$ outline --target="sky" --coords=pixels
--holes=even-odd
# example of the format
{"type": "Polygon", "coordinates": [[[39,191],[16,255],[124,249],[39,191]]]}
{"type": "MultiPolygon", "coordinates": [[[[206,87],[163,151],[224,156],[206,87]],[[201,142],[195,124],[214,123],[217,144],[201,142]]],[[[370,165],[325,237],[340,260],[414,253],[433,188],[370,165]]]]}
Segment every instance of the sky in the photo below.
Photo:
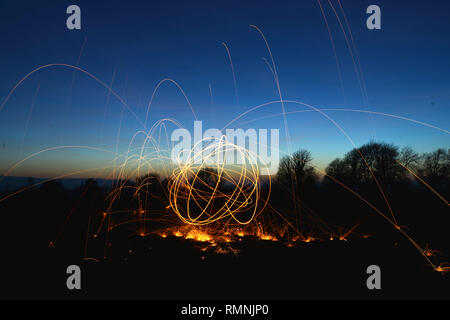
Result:
{"type": "MultiPolygon", "coordinates": [[[[446,1],[356,1],[318,0],[275,1],[41,1],[3,0],[0,5],[0,34],[2,41],[0,56],[0,174],[20,176],[51,177],[81,170],[76,176],[106,176],[110,166],[120,164],[136,131],[148,129],[160,119],[171,119],[191,131],[195,117],[203,122],[203,128],[224,128],[229,122],[245,113],[232,124],[230,128],[279,129],[282,156],[301,148],[310,151],[318,168],[325,168],[330,161],[371,140],[412,147],[419,152],[429,152],[439,147],[450,148],[449,133],[412,122],[384,115],[366,113],[370,111],[414,119],[448,131],[450,115],[450,60],[448,54],[450,47],[450,4],[446,1]],[[73,3],[81,8],[81,30],[68,30],[66,8],[73,3]],[[381,30],[368,30],[366,8],[374,3],[381,8],[381,30]],[[42,68],[29,76],[9,95],[16,84],[34,69],[51,64],[60,64],[42,68]],[[270,47],[274,63],[262,37],[252,25],[257,26],[263,33],[270,47]],[[143,126],[152,94],[153,98],[148,114],[147,127],[143,126]],[[48,148],[54,148],[27,159],[31,155],[48,148]],[[328,118],[312,109],[323,109],[328,118]],[[12,170],[7,171],[22,159],[26,160],[12,170]],[[275,65],[279,89],[273,75],[275,65]],[[61,64],[68,64],[83,69],[77,70],[61,64]],[[164,82],[154,91],[162,79],[172,79],[164,82]],[[282,112],[286,111],[287,130],[282,112]],[[223,42],[231,54],[231,63],[223,42]],[[114,90],[113,95],[102,83],[114,90]],[[246,111],[264,104],[250,113],[246,111]],[[280,94],[287,102],[280,103],[280,94]],[[329,118],[343,130],[344,134],[329,118]]],[[[177,127],[168,122],[160,136],[164,139],[177,127]]]]}

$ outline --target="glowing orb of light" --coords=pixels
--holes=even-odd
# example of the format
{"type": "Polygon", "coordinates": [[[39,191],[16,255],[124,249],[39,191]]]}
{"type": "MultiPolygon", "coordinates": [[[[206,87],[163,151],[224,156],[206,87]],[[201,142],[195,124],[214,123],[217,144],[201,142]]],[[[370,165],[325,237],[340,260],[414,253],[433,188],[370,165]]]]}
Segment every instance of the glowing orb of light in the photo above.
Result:
{"type": "Polygon", "coordinates": [[[258,163],[258,156],[250,151],[235,144],[227,142],[226,137],[223,136],[219,139],[213,138],[208,141],[204,140],[193,146],[192,150],[184,150],[190,155],[185,162],[180,162],[173,171],[169,183],[169,193],[170,207],[184,223],[195,225],[205,225],[220,221],[228,224],[238,224],[242,225],[250,223],[255,217],[259,215],[266,205],[270,194],[270,176],[265,184],[265,192],[263,192],[258,163]]]}

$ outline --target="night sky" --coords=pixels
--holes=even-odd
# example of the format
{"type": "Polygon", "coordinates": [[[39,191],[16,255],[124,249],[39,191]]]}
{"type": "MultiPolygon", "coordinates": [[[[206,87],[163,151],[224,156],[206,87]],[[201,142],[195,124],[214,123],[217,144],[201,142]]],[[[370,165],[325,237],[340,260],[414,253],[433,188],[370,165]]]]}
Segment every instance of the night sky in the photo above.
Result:
{"type": "MultiPolygon", "coordinates": [[[[338,1],[320,0],[334,41],[336,56],[317,0],[273,1],[3,1],[0,5],[0,34],[2,41],[0,56],[0,104],[22,77],[40,66],[56,63],[78,66],[108,85],[126,102],[138,119],[113,95],[100,84],[82,72],[62,66],[44,68],[31,75],[15,91],[0,111],[0,174],[25,157],[46,148],[66,145],[88,146],[124,154],[134,133],[143,129],[148,103],[157,84],[166,77],[176,81],[184,91],[204,129],[212,127],[221,129],[229,122],[252,107],[280,99],[274,77],[264,59],[271,60],[261,35],[249,25],[256,25],[264,32],[273,54],[283,99],[302,102],[321,109],[338,123],[358,146],[373,140],[413,147],[417,152],[429,152],[439,147],[450,148],[450,140],[447,133],[404,120],[358,112],[334,111],[328,109],[351,109],[386,113],[409,118],[449,130],[450,106],[450,36],[450,3],[446,1],[398,1],[359,1],[341,0],[344,16],[338,1]],[[366,9],[371,3],[381,7],[382,30],[366,29],[366,9]],[[75,3],[81,7],[81,30],[67,30],[66,25],[66,7],[75,3]],[[222,42],[226,43],[230,51],[235,72],[236,88],[227,52],[222,42]],[[346,42],[339,21],[346,32],[346,42]],[[340,16],[338,22],[333,7],[340,16]]],[[[319,169],[354,147],[348,139],[327,119],[305,106],[290,102],[285,102],[291,145],[287,146],[280,102],[267,105],[247,114],[232,124],[231,128],[280,128],[281,150],[286,153],[300,148],[309,149],[319,169]]],[[[113,153],[95,150],[63,149],[44,153],[23,163],[9,175],[50,177],[73,171],[101,167],[113,161],[113,153]]],[[[148,127],[161,118],[175,119],[188,129],[192,129],[194,117],[181,91],[170,81],[162,84],[156,93],[149,113],[148,127]]],[[[105,176],[104,172],[95,170],[78,176],[105,176]]],[[[168,133],[177,127],[168,124],[168,133]]]]}

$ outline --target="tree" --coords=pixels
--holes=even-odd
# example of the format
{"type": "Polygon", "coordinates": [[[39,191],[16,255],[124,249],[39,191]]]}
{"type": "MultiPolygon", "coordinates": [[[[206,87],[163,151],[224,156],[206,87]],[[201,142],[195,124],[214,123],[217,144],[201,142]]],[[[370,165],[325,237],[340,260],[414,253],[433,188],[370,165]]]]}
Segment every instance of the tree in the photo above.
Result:
{"type": "Polygon", "coordinates": [[[297,151],[290,156],[283,157],[280,161],[277,177],[279,181],[287,186],[294,184],[294,187],[300,188],[305,181],[315,177],[315,173],[314,169],[310,164],[312,160],[312,157],[309,151],[302,149],[297,151]]]}
{"type": "Polygon", "coordinates": [[[386,185],[394,182],[404,175],[404,171],[396,161],[399,156],[398,148],[391,144],[371,142],[357,148],[353,149],[345,155],[343,159],[336,159],[327,167],[326,172],[333,177],[345,183],[357,184],[364,183],[371,183],[374,179],[374,174],[378,181],[386,185]]]}
{"type": "Polygon", "coordinates": [[[408,146],[401,148],[399,160],[404,166],[408,168],[413,169],[419,164],[420,158],[419,154],[414,151],[411,147],[408,146]]]}
{"type": "Polygon", "coordinates": [[[421,175],[429,181],[433,183],[437,183],[443,179],[448,179],[450,174],[450,149],[446,152],[444,149],[440,148],[431,153],[427,153],[422,156],[423,162],[420,169],[418,170],[420,175],[421,175]]]}
{"type": "Polygon", "coordinates": [[[345,161],[339,158],[335,158],[327,167],[326,170],[326,174],[343,183],[347,183],[350,176],[350,172],[349,167],[345,161]]]}

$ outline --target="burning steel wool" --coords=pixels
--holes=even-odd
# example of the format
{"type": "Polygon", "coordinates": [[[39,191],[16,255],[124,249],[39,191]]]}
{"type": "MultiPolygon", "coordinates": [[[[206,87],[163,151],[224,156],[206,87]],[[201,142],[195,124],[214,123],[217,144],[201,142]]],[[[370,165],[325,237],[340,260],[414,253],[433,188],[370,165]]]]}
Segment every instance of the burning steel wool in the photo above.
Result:
{"type": "Polygon", "coordinates": [[[184,223],[197,226],[206,225],[219,221],[225,225],[247,225],[264,210],[270,195],[270,177],[266,183],[267,193],[263,195],[261,189],[261,184],[258,165],[249,161],[252,156],[248,150],[226,141],[224,136],[222,139],[213,143],[194,155],[188,163],[179,166],[175,169],[169,182],[170,207],[184,223]],[[217,157],[217,153],[234,154],[239,157],[237,162],[241,165],[229,164],[225,161],[213,164],[212,158],[217,157]],[[206,154],[201,165],[196,165],[198,156],[206,154]],[[206,166],[209,162],[214,166],[206,166]]]}

